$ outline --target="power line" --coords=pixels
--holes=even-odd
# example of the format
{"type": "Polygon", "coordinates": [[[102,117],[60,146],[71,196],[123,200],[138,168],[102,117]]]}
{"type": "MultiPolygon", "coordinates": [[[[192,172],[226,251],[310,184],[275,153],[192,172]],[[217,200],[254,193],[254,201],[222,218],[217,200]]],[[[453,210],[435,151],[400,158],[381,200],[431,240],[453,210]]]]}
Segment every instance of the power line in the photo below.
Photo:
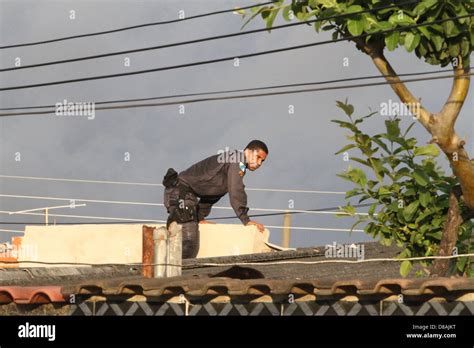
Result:
{"type": "MultiPolygon", "coordinates": [[[[243,32],[233,33],[185,41],[174,43],[129,50],[118,51],[114,52],[88,56],[47,62],[0,69],[0,72],[12,71],[17,70],[34,68],[69,63],[89,60],[102,58],[126,54],[135,53],[174,47],[188,45],[192,44],[218,40],[228,38],[241,36],[268,31],[270,29],[264,28],[243,32]]],[[[286,24],[272,27],[271,30],[275,30],[313,23],[328,20],[359,15],[360,14],[398,7],[403,5],[419,3],[419,0],[406,2],[406,3],[384,6],[376,8],[362,10],[357,12],[340,14],[322,18],[301,22],[286,24]]]]}
{"type": "MultiPolygon", "coordinates": [[[[157,206],[164,207],[163,203],[140,202],[132,201],[102,200],[91,199],[58,197],[42,196],[11,195],[9,194],[0,194],[0,197],[10,198],[31,199],[43,200],[66,201],[73,201],[77,204],[78,202],[97,203],[116,204],[129,205],[152,206],[157,206]]],[[[254,211],[263,211],[272,212],[285,213],[289,211],[301,213],[314,214],[345,214],[337,211],[321,211],[315,210],[293,209],[282,209],[262,208],[258,208],[252,207],[251,209],[254,211]]],[[[221,206],[213,206],[212,209],[233,210],[233,207],[221,206]]],[[[366,213],[355,213],[355,215],[369,215],[366,213]]]]}
{"type": "Polygon", "coordinates": [[[24,231],[18,230],[4,229],[0,229],[0,232],[15,233],[24,233],[24,231]]]}
{"type": "MultiPolygon", "coordinates": [[[[149,219],[151,220],[141,219],[126,218],[114,217],[92,216],[82,215],[57,214],[48,214],[48,216],[53,217],[77,218],[86,219],[112,220],[119,223],[124,222],[129,222],[129,223],[133,222],[137,223],[144,222],[149,222],[166,223],[166,220],[159,220],[149,219]]],[[[0,224],[9,224],[13,225],[22,224],[37,224],[44,225],[44,222],[40,223],[20,222],[0,222],[0,224]]],[[[45,216],[41,213],[40,213],[19,213],[19,215],[45,216]]],[[[56,225],[67,224],[84,224],[79,222],[73,223],[55,223],[56,225]]],[[[0,214],[10,214],[10,211],[0,211],[0,214]]],[[[89,224],[95,224],[94,222],[89,224]]],[[[110,223],[115,223],[113,222],[107,222],[110,223]]]]}
{"type": "MultiPolygon", "coordinates": [[[[331,84],[335,83],[376,79],[391,77],[390,75],[377,74],[379,75],[374,75],[348,78],[311,82],[267,86],[250,88],[227,90],[182,94],[142,98],[128,99],[114,100],[94,102],[95,105],[100,105],[130,102],[147,101],[156,100],[171,99],[181,97],[186,97],[208,95],[213,94],[217,95],[222,94],[243,92],[287,88],[306,86],[331,84]]],[[[450,73],[452,70],[443,69],[435,70],[422,72],[402,73],[396,75],[399,77],[418,76],[443,73],[450,73]]],[[[20,110],[27,109],[38,109],[55,108],[55,105],[40,105],[36,106],[28,106],[18,107],[0,108],[0,111],[20,110]]],[[[471,66],[469,70],[474,69],[471,66]]]]}
{"type": "Polygon", "coordinates": [[[194,19],[212,16],[225,13],[234,12],[237,10],[249,9],[257,6],[261,6],[274,3],[274,1],[270,1],[249,6],[217,11],[186,17],[182,19],[169,20],[165,21],[155,22],[131,26],[125,27],[109,30],[85,34],[70,36],[59,38],[33,42],[20,44],[16,44],[4,46],[0,46],[0,49],[5,49],[18,47],[31,46],[50,43],[69,40],[79,38],[95,36],[113,33],[135,29],[144,27],[162,25],[186,21],[194,19]]]}
{"type": "MultiPolygon", "coordinates": [[[[295,214],[299,214],[307,212],[316,212],[329,211],[341,208],[339,207],[332,207],[328,208],[323,208],[311,209],[302,211],[294,210],[290,210],[283,212],[272,213],[260,214],[254,214],[248,216],[250,217],[261,217],[274,216],[290,214],[292,215],[295,214]]],[[[363,204],[353,205],[354,208],[365,207],[371,206],[374,203],[367,203],[363,204]]],[[[214,218],[207,218],[207,220],[222,220],[232,218],[234,217],[216,217],[214,218]]],[[[340,214],[338,212],[334,214],[340,214]]],[[[344,211],[340,213],[344,214],[344,211]]]]}
{"type": "MultiPolygon", "coordinates": [[[[134,222],[160,222],[164,223],[167,220],[145,220],[125,218],[106,217],[96,216],[75,215],[53,214],[48,214],[49,216],[64,217],[72,217],[88,219],[97,219],[116,220],[119,222],[123,221],[134,222]]],[[[247,216],[251,217],[259,217],[274,216],[290,214],[299,214],[307,212],[328,211],[337,209],[340,207],[331,207],[329,208],[324,208],[312,209],[303,211],[291,210],[283,212],[272,213],[262,214],[253,214],[247,216]]],[[[219,220],[236,219],[236,216],[229,216],[225,217],[206,218],[206,220],[219,220]]],[[[41,213],[35,213],[21,212],[20,215],[26,215],[45,216],[41,213]]],[[[0,222],[0,224],[31,224],[28,222],[0,222]]],[[[363,204],[353,205],[354,208],[361,207],[366,207],[372,205],[372,203],[363,204]]],[[[0,211],[0,214],[10,214],[10,211],[0,211]]],[[[58,223],[58,225],[63,224],[79,224],[77,223],[58,223]]],[[[344,214],[344,212],[339,213],[334,214],[344,214]]],[[[36,223],[39,224],[45,224],[43,223],[36,223]]]]}
{"type": "Polygon", "coordinates": [[[184,68],[221,62],[232,60],[236,58],[247,58],[270,54],[278,53],[293,50],[300,49],[345,41],[349,41],[353,39],[366,37],[379,34],[385,34],[393,32],[397,32],[428,25],[437,24],[456,19],[471,17],[474,15],[472,14],[451,17],[430,22],[423,23],[406,26],[399,28],[385,30],[353,36],[344,37],[339,39],[322,41],[314,43],[294,46],[258,52],[236,56],[227,57],[195,62],[149,69],[130,72],[96,76],[74,79],[56,81],[34,84],[6,87],[0,88],[0,91],[16,90],[49,86],[66,84],[104,79],[113,78],[143,74],[184,68]]]}
{"type": "MultiPolygon", "coordinates": [[[[145,107],[166,106],[212,101],[227,100],[261,97],[290,94],[304,93],[334,90],[367,87],[386,85],[424,81],[443,79],[464,76],[472,76],[474,73],[466,73],[461,75],[454,75],[454,74],[442,76],[420,78],[416,79],[409,79],[398,81],[388,81],[373,83],[359,84],[316,88],[264,93],[240,95],[236,96],[212,97],[197,99],[182,100],[171,102],[158,103],[138,104],[98,107],[95,107],[95,110],[107,110],[124,109],[145,107]]],[[[32,115],[51,114],[55,111],[36,111],[32,112],[8,113],[0,114],[0,117],[19,116],[32,115]]]]}
{"type": "MultiPolygon", "coordinates": [[[[0,175],[0,178],[15,179],[29,180],[50,181],[70,182],[81,183],[105,184],[122,185],[142,186],[163,187],[163,184],[153,183],[136,182],[120,181],[96,180],[82,179],[55,178],[46,177],[26,176],[0,175]]],[[[339,191],[328,191],[306,190],[282,189],[260,188],[246,188],[246,191],[257,191],[280,192],[299,193],[334,194],[345,195],[347,192],[339,191]]]]}
{"type": "MultiPolygon", "coordinates": [[[[49,214],[50,217],[77,218],[87,219],[112,220],[116,221],[102,222],[65,222],[55,223],[47,225],[43,222],[0,222],[0,224],[15,225],[43,225],[47,226],[64,225],[86,225],[107,224],[122,223],[120,224],[129,223],[166,223],[166,220],[144,220],[125,218],[110,217],[94,216],[76,215],[58,214],[49,214]]],[[[350,229],[327,228],[321,227],[306,227],[292,226],[289,228],[296,230],[312,230],[317,231],[340,232],[350,232],[350,229]]],[[[44,216],[40,213],[21,213],[23,215],[44,216]]],[[[263,225],[266,227],[273,228],[277,228],[282,229],[287,227],[284,226],[271,226],[263,225]]],[[[9,211],[0,211],[0,214],[9,214],[9,211]]],[[[363,232],[363,230],[355,230],[355,229],[351,232],[363,232]]],[[[227,218],[236,218],[235,216],[227,218]]]]}
{"type": "MultiPolygon", "coordinates": [[[[451,259],[463,257],[474,257],[474,253],[467,253],[465,254],[461,254],[442,256],[427,256],[403,258],[379,258],[356,260],[346,260],[336,259],[313,261],[299,261],[295,260],[291,261],[272,261],[250,262],[222,263],[199,263],[199,266],[206,267],[218,267],[241,266],[247,265],[248,266],[260,266],[286,264],[300,264],[309,265],[333,263],[348,263],[346,264],[377,262],[392,262],[415,261],[427,260],[446,259],[451,259]]],[[[154,266],[165,265],[170,266],[183,267],[183,265],[175,264],[171,264],[153,263],[149,264],[145,263],[105,263],[92,263],[70,262],[60,262],[58,261],[54,262],[30,260],[16,260],[12,261],[0,260],[0,263],[9,264],[16,264],[27,263],[36,264],[57,265],[61,264],[66,265],[97,266],[111,266],[115,265],[136,266],[154,266]]]]}
{"type": "Polygon", "coordinates": [[[255,262],[223,263],[203,263],[198,265],[203,266],[218,267],[225,266],[252,265],[257,266],[271,265],[288,264],[299,264],[310,265],[332,263],[350,263],[348,264],[357,263],[382,262],[394,262],[413,261],[417,261],[433,259],[450,259],[462,257],[474,257],[474,253],[470,253],[466,254],[462,254],[443,256],[424,256],[420,257],[400,258],[376,258],[372,259],[352,260],[339,260],[335,259],[331,260],[309,261],[269,261],[255,262]]]}

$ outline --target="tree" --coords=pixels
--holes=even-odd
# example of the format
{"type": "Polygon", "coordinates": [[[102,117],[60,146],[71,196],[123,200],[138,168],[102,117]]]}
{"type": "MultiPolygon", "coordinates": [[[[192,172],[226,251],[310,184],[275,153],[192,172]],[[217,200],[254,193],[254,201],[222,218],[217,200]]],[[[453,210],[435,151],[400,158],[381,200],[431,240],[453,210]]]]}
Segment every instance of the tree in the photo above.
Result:
{"type": "MultiPolygon", "coordinates": [[[[368,213],[356,215],[354,206],[349,203],[340,209],[345,213],[337,216],[350,217],[357,219],[352,228],[366,221],[365,232],[376,238],[384,245],[390,245],[394,243],[403,248],[398,257],[403,258],[432,257],[438,253],[444,224],[450,205],[450,193],[459,183],[456,177],[445,175],[435,160],[441,153],[436,145],[418,146],[415,137],[408,137],[414,122],[404,130],[400,128],[400,118],[388,118],[385,122],[386,132],[370,135],[361,130],[361,124],[378,113],[373,112],[366,116],[357,118],[353,115],[354,107],[346,102],[337,101],[337,106],[344,111],[349,120],[332,120],[341,127],[350,131],[347,139],[351,141],[335,154],[341,154],[366,170],[351,166],[338,176],[353,183],[356,186],[345,194],[347,199],[358,197],[360,203],[370,199],[368,213]],[[359,152],[362,158],[355,155],[348,156],[347,151],[353,149],[359,152]],[[366,172],[374,174],[369,177],[366,172]]],[[[455,243],[457,254],[470,254],[473,248],[472,237],[474,222],[467,220],[460,225],[458,242],[455,243]]],[[[454,260],[450,269],[458,275],[474,276],[474,266],[468,257],[459,257],[454,260]]],[[[411,270],[413,262],[404,259],[400,267],[400,274],[405,277],[411,270]]],[[[418,261],[425,270],[432,264],[431,258],[418,261]]],[[[459,208],[462,215],[469,211],[461,201],[459,208]]],[[[416,273],[425,274],[421,270],[416,273]]]]}
{"type": "MultiPolygon", "coordinates": [[[[469,70],[469,59],[474,46],[474,26],[472,17],[466,17],[474,12],[474,0],[426,0],[402,2],[391,0],[293,0],[289,3],[279,0],[275,4],[252,8],[253,13],[244,25],[259,15],[266,21],[267,28],[271,30],[275,19],[280,11],[287,22],[295,19],[300,21],[317,20],[314,24],[315,31],[333,31],[333,39],[346,38],[355,43],[357,49],[367,54],[401,101],[405,103],[417,120],[431,135],[431,143],[437,145],[446,156],[459,183],[459,187],[453,187],[450,193],[449,208],[446,218],[439,251],[439,255],[450,255],[456,243],[460,227],[466,220],[474,217],[474,165],[464,147],[465,143],[456,132],[455,124],[468,92],[470,83],[469,70]],[[429,64],[443,66],[452,65],[453,73],[452,88],[441,110],[437,112],[427,110],[401,80],[383,53],[385,49],[392,51],[402,46],[409,52],[414,52],[416,56],[429,64]],[[459,206],[461,200],[469,210],[468,214],[462,215],[459,206]],[[463,18],[451,19],[457,16],[464,16],[463,18]]],[[[433,274],[446,275],[449,265],[449,260],[439,260],[434,263],[433,274]]]]}

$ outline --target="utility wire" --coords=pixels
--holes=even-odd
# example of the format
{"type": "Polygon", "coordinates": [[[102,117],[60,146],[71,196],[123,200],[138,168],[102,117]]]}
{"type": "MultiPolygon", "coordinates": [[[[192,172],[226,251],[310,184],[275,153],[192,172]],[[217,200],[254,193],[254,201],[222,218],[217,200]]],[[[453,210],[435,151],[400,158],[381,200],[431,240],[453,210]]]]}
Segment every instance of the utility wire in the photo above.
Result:
{"type": "Polygon", "coordinates": [[[18,230],[4,229],[0,229],[0,232],[13,233],[23,233],[26,231],[18,230]]]}
{"type": "MultiPolygon", "coordinates": [[[[65,201],[74,201],[76,204],[80,202],[93,203],[117,204],[128,205],[153,206],[157,206],[164,207],[163,203],[140,202],[132,201],[102,200],[91,199],[58,197],[40,196],[11,195],[9,194],[0,194],[0,197],[10,198],[31,199],[42,200],[65,201]]],[[[340,212],[326,211],[316,211],[300,209],[282,209],[262,208],[258,208],[252,207],[253,211],[283,212],[292,211],[296,211],[301,213],[314,214],[344,214],[340,212]]],[[[212,209],[229,210],[233,210],[233,207],[221,206],[213,206],[212,209]]],[[[355,215],[367,215],[367,213],[355,213],[355,215]]]]}
{"type": "MultiPolygon", "coordinates": [[[[301,214],[307,212],[319,212],[338,209],[341,207],[337,206],[339,207],[323,208],[315,209],[311,209],[303,211],[294,211],[290,210],[283,212],[270,213],[260,214],[254,214],[248,216],[250,217],[257,217],[274,216],[290,214],[292,215],[295,214],[301,214]]],[[[367,207],[372,205],[374,203],[365,203],[367,204],[362,204],[354,205],[351,207],[367,207]]],[[[209,218],[206,220],[220,220],[232,218],[234,217],[216,217],[214,218],[209,218]]],[[[334,214],[340,214],[347,215],[347,213],[343,212],[338,212],[334,214]]]]}
{"type": "Polygon", "coordinates": [[[20,44],[15,44],[4,46],[0,46],[0,49],[5,49],[19,47],[31,46],[63,41],[79,38],[89,37],[113,33],[125,31],[140,28],[152,26],[162,25],[186,21],[194,19],[212,16],[231,12],[235,12],[237,10],[241,10],[253,8],[253,7],[266,5],[274,3],[274,1],[270,1],[249,6],[217,11],[186,17],[182,19],[169,20],[165,21],[155,22],[131,26],[125,27],[109,30],[96,32],[92,33],[69,36],[59,38],[33,42],[20,44]]]}
{"type": "Polygon", "coordinates": [[[451,17],[429,22],[417,24],[391,29],[362,34],[355,36],[349,36],[333,40],[319,41],[319,42],[288,47],[258,52],[236,56],[227,57],[195,62],[156,68],[123,73],[86,77],[82,78],[57,81],[26,85],[12,86],[0,88],[0,91],[16,90],[49,86],[66,84],[104,79],[113,78],[143,74],[155,72],[171,70],[216,63],[230,60],[254,57],[264,55],[277,53],[317,46],[345,41],[349,41],[353,39],[364,38],[374,35],[395,32],[405,31],[409,29],[451,21],[454,19],[460,19],[474,16],[471,12],[470,14],[466,15],[451,17]]]}
{"type": "MultiPolygon", "coordinates": [[[[198,266],[207,267],[218,267],[241,266],[249,265],[254,266],[279,265],[282,264],[298,264],[309,265],[333,263],[345,263],[352,264],[376,262],[392,262],[415,261],[427,260],[446,259],[453,259],[463,257],[474,257],[474,253],[468,253],[466,254],[462,254],[443,256],[428,256],[404,258],[378,258],[358,260],[342,260],[334,259],[330,260],[308,261],[272,261],[250,262],[224,263],[199,263],[198,266]]],[[[162,265],[167,266],[173,266],[183,268],[187,268],[181,264],[145,263],[105,263],[107,264],[93,263],[67,262],[54,262],[27,260],[4,261],[0,260],[0,263],[9,264],[19,264],[24,263],[54,265],[60,265],[58,264],[69,265],[96,266],[158,266],[162,265]]]]}
{"type": "MultiPolygon", "coordinates": [[[[231,93],[266,90],[273,89],[289,88],[306,86],[330,84],[344,82],[359,81],[392,77],[391,75],[377,74],[379,75],[374,75],[348,78],[311,82],[278,85],[228,90],[214,91],[194,93],[172,95],[142,98],[114,100],[94,102],[95,105],[101,105],[145,101],[156,100],[171,99],[181,97],[187,97],[207,95],[213,94],[216,95],[231,93]]],[[[443,69],[435,70],[422,72],[402,73],[396,75],[399,77],[418,76],[452,72],[451,70],[443,69]]],[[[57,105],[39,105],[37,106],[25,106],[4,108],[0,108],[0,111],[35,109],[40,109],[55,108],[57,105]]],[[[472,70],[472,66],[467,69],[472,70]]]]}
{"type": "MultiPolygon", "coordinates": [[[[145,107],[168,106],[211,101],[228,100],[250,98],[270,96],[292,94],[315,92],[334,90],[347,89],[395,84],[444,79],[463,76],[465,77],[473,75],[474,73],[466,73],[459,75],[454,75],[454,74],[442,76],[429,77],[414,79],[409,79],[397,81],[388,81],[372,83],[337,86],[295,90],[276,92],[272,92],[253,94],[249,94],[233,96],[216,97],[212,97],[197,99],[192,99],[169,102],[157,103],[137,104],[113,106],[95,107],[95,110],[107,110],[124,109],[145,107]]],[[[54,110],[49,111],[38,111],[30,112],[8,113],[0,114],[1,117],[33,115],[50,114],[54,114],[54,110]]]]}
{"type": "MultiPolygon", "coordinates": [[[[89,60],[127,54],[150,51],[192,44],[218,40],[228,38],[241,36],[268,31],[270,29],[264,28],[243,32],[233,33],[179,42],[148,47],[137,49],[118,51],[114,52],[67,59],[14,67],[0,69],[0,72],[12,71],[17,70],[34,68],[69,63],[89,60]]],[[[419,0],[411,1],[400,4],[396,4],[358,11],[353,13],[348,13],[335,15],[323,18],[300,22],[274,26],[270,30],[275,30],[313,23],[322,21],[355,16],[365,13],[398,7],[403,5],[419,3],[419,0]]]]}
{"type": "MultiPolygon", "coordinates": [[[[81,183],[104,184],[123,185],[142,186],[161,187],[165,186],[163,184],[138,182],[118,181],[99,180],[79,179],[56,178],[44,177],[28,176],[24,176],[4,175],[0,174],[0,178],[30,180],[49,181],[70,182],[81,183]]],[[[260,188],[246,188],[246,191],[259,191],[278,192],[301,193],[314,193],[346,195],[346,192],[340,191],[329,191],[307,190],[282,189],[260,188]]]]}
{"type": "MultiPolygon", "coordinates": [[[[162,223],[167,221],[164,220],[143,220],[137,219],[115,218],[111,217],[89,216],[75,215],[53,214],[49,214],[49,216],[66,217],[92,218],[103,219],[117,220],[117,222],[127,221],[132,222],[158,222],[162,223]]],[[[291,211],[285,212],[262,214],[257,214],[247,215],[250,217],[275,216],[279,215],[292,214],[300,214],[305,212],[299,211],[293,211],[289,210],[291,211]]],[[[44,222],[33,223],[27,222],[0,222],[0,224],[20,225],[23,224],[35,224],[44,225],[44,222]]],[[[226,217],[207,218],[206,220],[214,220],[235,219],[238,217],[234,216],[228,216],[226,217]]],[[[329,208],[322,208],[307,210],[308,211],[329,211],[334,210],[340,207],[331,207],[329,208]]],[[[372,205],[372,203],[363,204],[353,205],[352,207],[356,208],[361,207],[366,207],[372,205]]],[[[84,224],[79,222],[66,222],[62,223],[56,223],[56,225],[71,224],[84,224]]],[[[29,215],[44,216],[40,213],[21,213],[21,215],[29,215]]],[[[9,214],[9,211],[0,211],[0,214],[9,214]]],[[[115,223],[113,222],[107,222],[110,223],[115,223]]],[[[97,224],[95,223],[89,223],[92,224],[97,224]]],[[[345,212],[340,212],[343,214],[345,212]]]]}

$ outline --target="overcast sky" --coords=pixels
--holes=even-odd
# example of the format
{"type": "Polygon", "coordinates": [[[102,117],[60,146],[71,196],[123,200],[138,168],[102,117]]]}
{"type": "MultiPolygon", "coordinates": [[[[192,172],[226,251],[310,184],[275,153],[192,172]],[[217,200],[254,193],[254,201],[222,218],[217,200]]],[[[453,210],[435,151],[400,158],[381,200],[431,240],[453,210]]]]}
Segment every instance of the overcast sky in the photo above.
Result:
{"type": "MultiPolygon", "coordinates": [[[[329,120],[344,117],[334,101],[347,99],[356,106],[356,116],[380,109],[380,103],[397,100],[389,85],[354,89],[186,104],[184,115],[174,106],[98,111],[93,119],[47,115],[0,118],[0,174],[7,175],[159,183],[169,166],[180,171],[226,147],[242,149],[251,139],[260,139],[267,143],[270,153],[262,168],[245,176],[246,188],[345,191],[353,186],[334,175],[347,168],[348,163],[334,153],[346,143],[345,132],[329,120]],[[294,105],[294,115],[288,113],[288,105],[294,105]]],[[[240,60],[239,68],[234,67],[232,61],[153,73],[55,86],[0,92],[1,107],[55,104],[62,101],[89,102],[235,89],[373,75],[378,73],[370,59],[355,48],[354,44],[344,42],[240,60]],[[343,65],[345,57],[349,63],[348,68],[343,65]]],[[[231,1],[213,0],[173,1],[44,1],[0,0],[0,46],[28,42],[177,18],[179,10],[184,10],[187,16],[257,3],[246,0],[231,1]],[[70,20],[70,10],[75,10],[76,19],[70,20]]],[[[1,87],[118,73],[231,56],[330,39],[329,34],[316,34],[312,26],[303,26],[166,49],[130,54],[130,66],[125,68],[123,56],[0,73],[1,87]]],[[[240,31],[241,16],[227,13],[194,20],[42,45],[0,50],[0,67],[12,67],[17,56],[23,65],[157,45],[240,31]]],[[[158,187],[22,180],[0,178],[0,194],[162,203],[163,189],[158,187]]],[[[251,208],[287,209],[289,200],[294,200],[294,209],[316,209],[344,204],[344,196],[327,194],[248,191],[250,213],[265,213],[251,208]]],[[[56,214],[66,214],[143,219],[166,219],[164,207],[89,203],[85,207],[55,210],[56,214]]],[[[291,246],[296,247],[369,240],[363,233],[293,230],[291,246]]],[[[430,111],[439,111],[451,88],[449,79],[411,83],[410,88],[430,111]]],[[[296,214],[291,225],[298,227],[349,228],[353,219],[319,214],[296,214]]],[[[402,48],[386,55],[399,73],[419,72],[441,69],[424,63],[402,48]]],[[[67,204],[63,201],[0,197],[0,211],[12,211],[67,204]]],[[[456,127],[462,137],[467,136],[467,149],[473,157],[473,94],[471,90],[456,127]]],[[[42,216],[0,214],[1,221],[42,222],[42,216]]],[[[364,128],[370,133],[382,132],[384,117],[376,115],[364,128]]],[[[412,131],[422,145],[429,141],[429,135],[419,124],[412,131]]],[[[282,226],[283,216],[255,218],[265,225],[282,226]]],[[[270,228],[270,242],[281,243],[281,229],[270,228]]],[[[211,217],[233,215],[233,210],[214,210],[211,217]]],[[[265,24],[258,18],[245,29],[260,28],[265,24]]],[[[25,226],[1,224],[1,228],[22,230],[25,226]]],[[[57,222],[75,221],[90,222],[95,220],[58,218],[57,222]]],[[[0,240],[7,240],[16,233],[0,232],[0,240]]],[[[412,120],[406,116],[401,123],[405,128],[412,120]]],[[[226,196],[217,205],[229,207],[226,196]]],[[[223,223],[240,223],[236,218],[223,223]]],[[[275,24],[284,23],[280,15],[275,24]]]]}

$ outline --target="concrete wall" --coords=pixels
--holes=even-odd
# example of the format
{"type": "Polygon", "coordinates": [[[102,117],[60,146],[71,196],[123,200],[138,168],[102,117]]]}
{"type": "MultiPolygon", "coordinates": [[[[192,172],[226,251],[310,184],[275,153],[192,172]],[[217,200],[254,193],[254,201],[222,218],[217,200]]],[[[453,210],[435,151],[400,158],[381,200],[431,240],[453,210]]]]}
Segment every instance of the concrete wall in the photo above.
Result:
{"type": "MultiPolygon", "coordinates": [[[[142,224],[113,224],[99,225],[74,225],[26,226],[25,234],[22,240],[22,247],[37,251],[36,261],[59,262],[107,263],[142,263],[142,224]]],[[[197,258],[215,256],[236,255],[272,251],[265,243],[269,238],[269,230],[259,233],[255,226],[248,226],[225,224],[205,224],[200,226],[200,248],[197,258]]],[[[26,254],[18,256],[19,261],[31,260],[34,255],[26,254]]],[[[37,264],[21,264],[25,267],[45,266],[37,264]]],[[[148,225],[158,227],[163,225],[148,225]]]]}

